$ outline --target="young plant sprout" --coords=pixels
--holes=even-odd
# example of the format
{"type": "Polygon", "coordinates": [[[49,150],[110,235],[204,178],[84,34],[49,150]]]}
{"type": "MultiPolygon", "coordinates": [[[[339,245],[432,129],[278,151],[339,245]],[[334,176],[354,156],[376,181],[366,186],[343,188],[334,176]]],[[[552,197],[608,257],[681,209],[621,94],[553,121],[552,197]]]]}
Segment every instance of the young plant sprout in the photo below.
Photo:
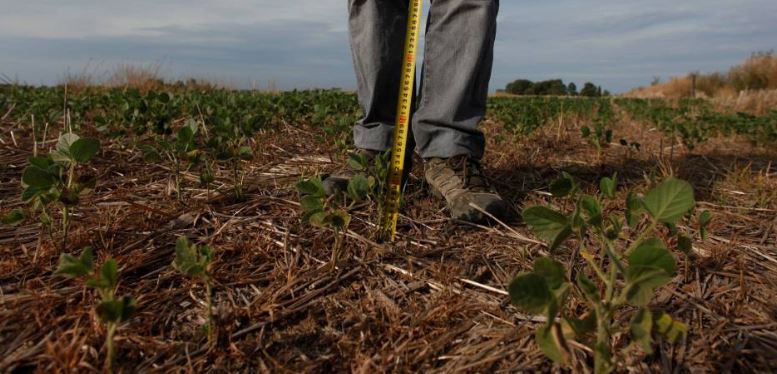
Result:
{"type": "MultiPolygon", "coordinates": [[[[93,190],[97,179],[89,174],[77,174],[77,166],[86,163],[98,152],[100,145],[98,140],[91,138],[80,138],[77,134],[67,133],[60,136],[55,150],[44,156],[32,157],[22,175],[22,183],[25,188],[21,198],[30,204],[33,211],[40,211],[40,218],[53,240],[50,206],[54,205],[59,206],[61,212],[63,247],[67,241],[71,213],[79,203],[81,196],[93,190]]],[[[13,218],[18,219],[20,215],[14,214],[13,218]]]]}
{"type": "Polygon", "coordinates": [[[204,159],[203,166],[200,172],[200,183],[206,188],[207,194],[207,198],[210,199],[211,184],[215,181],[215,175],[214,177],[212,162],[206,159],[204,159]]]}
{"type": "Polygon", "coordinates": [[[136,301],[130,296],[116,297],[115,293],[118,283],[119,276],[117,262],[112,259],[107,260],[99,269],[94,268],[93,248],[87,247],[82,252],[80,256],[76,257],[69,254],[61,254],[56,273],[71,279],[88,277],[85,283],[86,287],[95,289],[99,299],[95,310],[100,321],[106,324],[107,332],[105,341],[106,353],[105,367],[108,372],[113,372],[115,363],[114,336],[117,328],[129,319],[136,309],[136,301]]]}
{"type": "Polygon", "coordinates": [[[208,245],[199,246],[195,244],[191,244],[186,236],[180,236],[176,243],[175,258],[172,266],[182,274],[196,281],[202,282],[205,286],[206,290],[207,324],[203,327],[207,333],[209,345],[213,347],[214,341],[214,325],[212,301],[211,267],[213,256],[213,251],[208,245]]]}
{"type": "Polygon", "coordinates": [[[164,154],[175,166],[174,177],[177,197],[180,202],[182,198],[183,187],[181,181],[182,161],[187,160],[193,164],[199,162],[202,153],[196,149],[195,137],[199,128],[197,120],[189,119],[178,131],[175,138],[169,141],[163,138],[158,141],[159,149],[151,145],[147,144],[142,145],[141,149],[144,155],[144,160],[149,163],[160,163],[162,158],[160,154],[164,154]]]}
{"type": "MultiPolygon", "coordinates": [[[[576,279],[568,279],[562,264],[548,257],[536,259],[532,271],[519,274],[508,286],[512,303],[528,313],[545,315],[548,322],[536,332],[535,340],[544,353],[555,362],[569,364],[573,355],[569,341],[574,340],[588,347],[594,354],[594,373],[608,373],[614,371],[618,356],[612,350],[614,334],[630,333],[633,345],[641,346],[646,353],[651,352],[654,332],[672,343],[685,336],[688,327],[667,314],[649,306],[657,288],[667,284],[674,277],[676,269],[675,258],[662,240],[653,236],[660,225],[666,226],[677,233],[675,224],[695,207],[693,188],[687,182],[670,177],[641,198],[631,192],[627,200],[627,209],[624,220],[603,210],[602,201],[615,198],[616,178],[603,178],[600,183],[600,192],[595,196],[581,194],[574,180],[567,173],[551,185],[553,196],[568,197],[574,201],[573,211],[567,214],[542,206],[530,207],[523,212],[523,218],[532,231],[554,250],[572,236],[577,238],[578,252],[586,262],[586,269],[572,269],[576,279]],[[564,307],[571,294],[588,303],[588,311],[578,318],[564,307]],[[627,244],[623,229],[625,223],[638,233],[636,239],[627,244]],[[622,317],[616,318],[616,313],[628,313],[633,310],[629,326],[621,326],[622,317]],[[642,222],[645,214],[649,219],[645,226],[642,222]]],[[[702,213],[700,232],[704,233],[709,222],[709,213],[702,213]]]]}
{"type": "MultiPolygon", "coordinates": [[[[391,151],[381,153],[377,153],[370,168],[370,162],[366,156],[361,154],[352,154],[348,160],[348,165],[353,171],[358,173],[353,179],[353,183],[349,183],[347,191],[350,198],[355,202],[363,201],[371,198],[376,204],[376,210],[382,215],[384,211],[385,195],[389,171],[388,164],[389,166],[391,151]],[[354,193],[354,191],[360,191],[360,193],[354,193]]],[[[382,221],[379,216],[377,222],[382,221]]]]}
{"type": "MultiPolygon", "coordinates": [[[[332,251],[331,268],[334,270],[339,259],[340,251],[344,238],[344,234],[347,230],[352,216],[345,210],[334,207],[333,198],[327,198],[320,177],[314,177],[309,179],[299,181],[296,186],[300,196],[300,203],[303,210],[303,222],[319,227],[332,229],[334,231],[335,241],[332,251]]],[[[362,176],[361,178],[353,178],[350,182],[348,188],[348,194],[353,198],[367,197],[367,189],[368,183],[367,179],[362,176]]]]}
{"type": "Polygon", "coordinates": [[[228,162],[232,170],[233,187],[234,197],[235,201],[243,201],[245,198],[244,194],[242,169],[241,162],[253,159],[253,152],[251,148],[245,145],[246,137],[239,134],[235,133],[225,139],[221,149],[217,154],[218,159],[228,162]]]}
{"type": "Polygon", "coordinates": [[[11,226],[15,226],[23,222],[26,217],[24,211],[21,209],[14,209],[4,215],[0,219],[0,223],[11,226]]]}

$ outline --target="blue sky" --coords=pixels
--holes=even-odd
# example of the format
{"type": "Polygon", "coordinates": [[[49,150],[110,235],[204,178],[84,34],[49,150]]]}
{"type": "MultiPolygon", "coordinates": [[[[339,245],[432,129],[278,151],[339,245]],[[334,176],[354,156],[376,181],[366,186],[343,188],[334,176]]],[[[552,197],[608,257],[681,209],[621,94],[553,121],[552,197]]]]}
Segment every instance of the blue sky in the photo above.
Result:
{"type": "MultiPolygon", "coordinates": [[[[160,65],[162,73],[171,78],[195,76],[221,80],[244,87],[266,88],[271,81],[279,88],[339,87],[350,90],[355,86],[347,37],[345,0],[66,0],[0,0],[0,75],[32,84],[55,84],[67,71],[78,72],[85,70],[99,77],[118,64],[160,65]]],[[[777,0],[654,0],[542,1],[502,0],[492,89],[500,88],[516,78],[541,79],[560,78],[580,84],[589,80],[617,92],[649,83],[654,76],[666,77],[694,71],[723,71],[742,60],[754,51],[777,49],[777,0]]]]}

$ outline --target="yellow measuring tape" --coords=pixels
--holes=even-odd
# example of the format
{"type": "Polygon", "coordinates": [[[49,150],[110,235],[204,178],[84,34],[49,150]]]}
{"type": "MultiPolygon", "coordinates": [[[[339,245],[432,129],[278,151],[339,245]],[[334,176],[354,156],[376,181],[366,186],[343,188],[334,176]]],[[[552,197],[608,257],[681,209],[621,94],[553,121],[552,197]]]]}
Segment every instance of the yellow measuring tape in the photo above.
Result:
{"type": "Polygon", "coordinates": [[[394,240],[396,235],[396,230],[401,201],[404,166],[411,116],[416,70],[416,60],[423,8],[423,0],[410,0],[409,12],[399,96],[394,135],[389,171],[382,226],[383,232],[383,239],[394,240]]]}

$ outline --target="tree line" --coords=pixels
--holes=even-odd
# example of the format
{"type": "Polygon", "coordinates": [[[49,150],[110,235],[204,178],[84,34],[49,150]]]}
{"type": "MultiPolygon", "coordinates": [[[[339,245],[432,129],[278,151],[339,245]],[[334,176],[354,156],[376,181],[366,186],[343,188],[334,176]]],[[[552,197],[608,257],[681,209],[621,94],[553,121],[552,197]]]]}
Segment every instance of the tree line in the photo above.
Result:
{"type": "Polygon", "coordinates": [[[503,92],[516,95],[538,95],[561,96],[576,96],[595,97],[610,96],[610,92],[590,82],[586,82],[583,86],[583,88],[578,91],[577,85],[573,82],[566,84],[561,79],[557,79],[534,82],[526,79],[518,79],[508,84],[503,92]]]}

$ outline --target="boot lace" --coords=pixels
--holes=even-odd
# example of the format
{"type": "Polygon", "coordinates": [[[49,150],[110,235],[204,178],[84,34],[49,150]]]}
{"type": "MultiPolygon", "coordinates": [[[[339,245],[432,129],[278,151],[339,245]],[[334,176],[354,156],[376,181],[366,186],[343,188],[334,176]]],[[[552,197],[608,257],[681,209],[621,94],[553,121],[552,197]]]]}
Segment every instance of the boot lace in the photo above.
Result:
{"type": "Polygon", "coordinates": [[[456,175],[464,181],[464,188],[476,192],[491,192],[490,186],[482,172],[482,168],[478,162],[466,156],[457,156],[448,159],[448,164],[454,171],[456,175]]]}

